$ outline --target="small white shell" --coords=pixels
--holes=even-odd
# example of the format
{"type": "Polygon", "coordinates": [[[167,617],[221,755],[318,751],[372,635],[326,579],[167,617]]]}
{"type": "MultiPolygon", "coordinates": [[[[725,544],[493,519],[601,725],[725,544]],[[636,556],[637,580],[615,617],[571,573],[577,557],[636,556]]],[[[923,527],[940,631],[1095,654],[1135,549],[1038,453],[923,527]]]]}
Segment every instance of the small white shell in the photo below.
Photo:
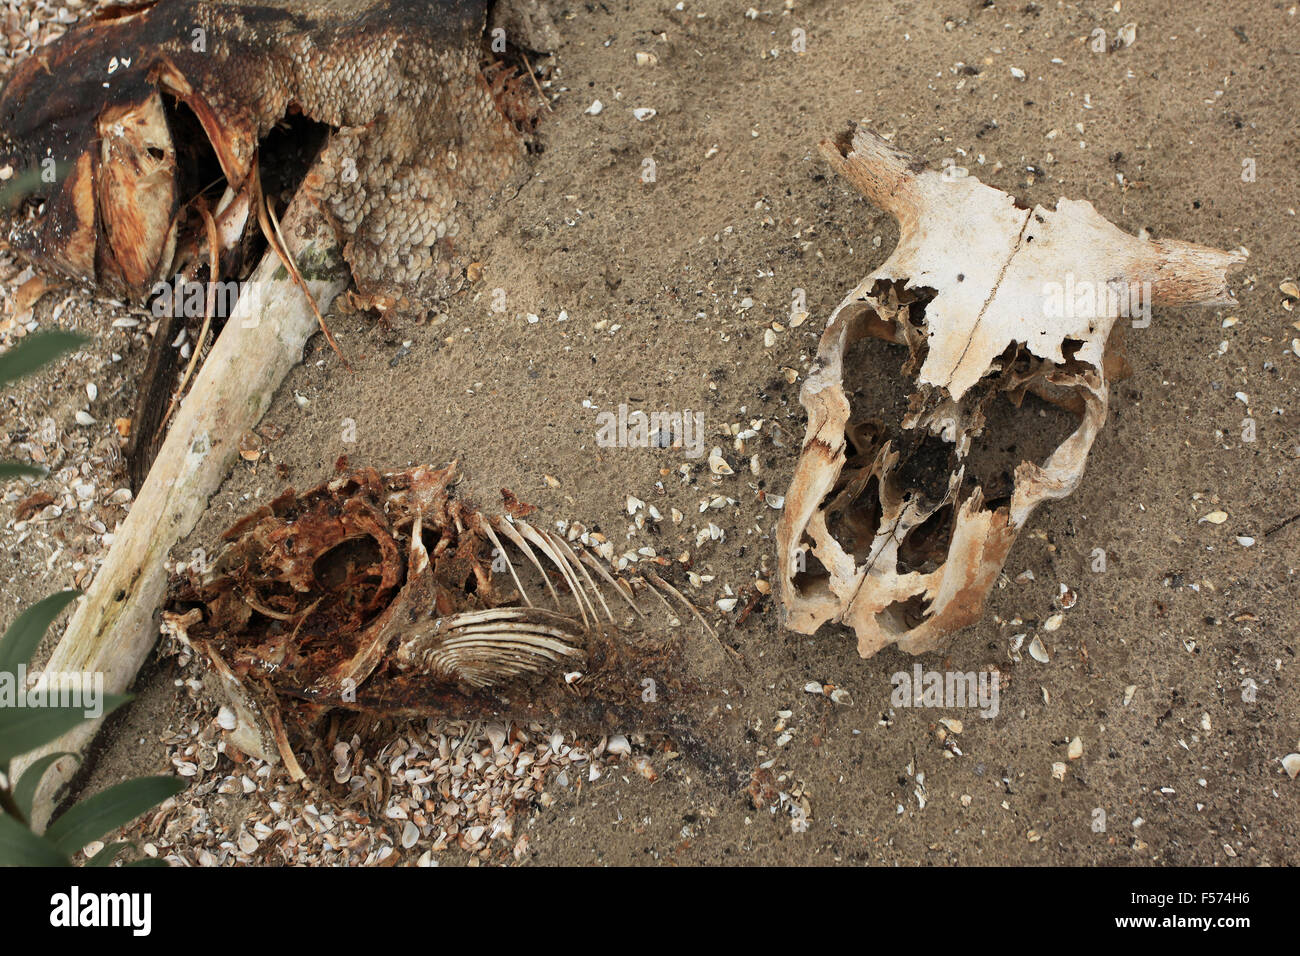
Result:
{"type": "Polygon", "coordinates": [[[1048,652],[1040,637],[1035,635],[1029,646],[1029,654],[1035,660],[1041,663],[1047,663],[1050,659],[1048,652]]]}
{"type": "Polygon", "coordinates": [[[420,835],[420,830],[412,821],[408,820],[403,825],[401,840],[402,848],[408,849],[414,846],[418,840],[420,835]]]}
{"type": "Polygon", "coordinates": [[[1295,780],[1300,773],[1300,753],[1292,753],[1281,758],[1281,763],[1285,771],[1288,775],[1290,779],[1295,780]]]}
{"type": "Polygon", "coordinates": [[[722,452],[720,447],[715,447],[712,450],[708,459],[708,466],[712,474],[726,476],[733,475],[734,471],[722,456],[722,452]]]}

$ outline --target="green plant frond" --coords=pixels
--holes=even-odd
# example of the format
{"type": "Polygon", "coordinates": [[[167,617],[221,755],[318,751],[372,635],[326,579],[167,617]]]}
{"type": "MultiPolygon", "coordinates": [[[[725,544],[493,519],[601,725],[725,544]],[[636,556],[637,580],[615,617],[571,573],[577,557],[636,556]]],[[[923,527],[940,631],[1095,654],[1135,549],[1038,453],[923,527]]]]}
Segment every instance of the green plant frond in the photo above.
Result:
{"type": "Polygon", "coordinates": [[[29,465],[19,462],[6,461],[0,463],[0,481],[5,481],[17,477],[40,478],[48,476],[48,469],[33,465],[29,465]]]}
{"type": "Polygon", "coordinates": [[[46,597],[21,613],[0,638],[0,672],[14,672],[19,664],[29,663],[46,631],[58,616],[82,592],[75,590],[65,590],[46,597]]]}
{"type": "Polygon", "coordinates": [[[7,815],[0,815],[0,866],[30,866],[53,867],[69,866],[71,861],[68,857],[62,854],[48,841],[34,834],[20,822],[7,815]]]}
{"type": "Polygon", "coordinates": [[[33,802],[37,788],[46,771],[56,761],[62,757],[77,757],[72,753],[64,751],[51,753],[38,759],[29,766],[13,788],[13,796],[18,809],[30,821],[33,802]]]}
{"type": "Polygon", "coordinates": [[[0,357],[0,385],[4,385],[21,377],[33,373],[66,352],[74,350],[89,340],[76,333],[56,329],[32,334],[21,341],[0,357]]]}
{"type": "Polygon", "coordinates": [[[89,843],[130,822],[157,804],[183,791],[186,785],[176,777],[156,776],[132,779],[109,788],[75,805],[52,822],[46,830],[45,837],[61,852],[70,855],[89,843]]]}
{"type": "MultiPolygon", "coordinates": [[[[0,708],[0,768],[6,768],[14,757],[34,750],[57,739],[87,719],[84,706],[46,707],[0,708]]],[[[102,717],[130,699],[128,695],[105,695],[102,701],[102,717]]]]}

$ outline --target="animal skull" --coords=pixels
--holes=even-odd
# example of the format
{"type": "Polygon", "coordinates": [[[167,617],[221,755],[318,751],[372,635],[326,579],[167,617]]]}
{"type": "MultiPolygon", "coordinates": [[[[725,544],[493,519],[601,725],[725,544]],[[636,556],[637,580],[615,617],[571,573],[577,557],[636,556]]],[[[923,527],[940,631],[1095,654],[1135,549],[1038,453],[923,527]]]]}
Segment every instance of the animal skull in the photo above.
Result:
{"type": "Polygon", "coordinates": [[[1245,259],[1245,252],[1224,252],[1191,243],[1131,237],[1101,217],[1088,202],[1061,199],[1054,210],[1019,206],[1011,196],[967,176],[931,170],[862,127],[820,146],[832,167],[899,222],[900,236],[894,254],[847,295],[832,314],[800,397],[810,419],[778,532],[780,591],[789,629],[810,634],[828,620],[852,627],[864,659],[893,643],[913,654],[935,649],[946,635],[976,620],[1018,534],[1040,502],[1069,495],[1080,481],[1091,446],[1107,417],[1108,383],[1124,366],[1112,336],[1120,317],[1149,312],[1150,304],[1230,304],[1225,272],[1245,259]],[[855,371],[850,347],[872,337],[908,347],[904,374],[913,378],[905,412],[892,428],[870,419],[872,408],[852,407],[844,378],[855,371]],[[1023,431],[996,436],[989,420],[1003,414],[1000,396],[1019,409],[1027,391],[1073,416],[1073,430],[1039,463],[1023,459],[1003,472],[981,466],[988,443],[1033,439],[1023,431]]]}
{"type": "Polygon", "coordinates": [[[228,543],[211,563],[198,562],[174,579],[172,609],[163,613],[163,630],[207,660],[240,725],[236,745],[247,752],[295,766],[285,727],[307,729],[329,709],[340,708],[392,719],[441,715],[464,719],[557,720],[570,727],[670,731],[695,744],[718,736],[732,682],[725,668],[707,663],[718,636],[679,590],[648,568],[617,575],[594,540],[574,522],[563,535],[526,520],[534,509],[503,490],[504,513],[483,513],[455,493],[455,463],[443,469],[424,467],[382,474],[370,468],[338,477],[300,495],[290,489],[238,521],[224,536],[228,543]],[[700,639],[679,614],[674,601],[699,622],[712,640],[700,639]],[[651,599],[669,614],[656,614],[651,599]]]}

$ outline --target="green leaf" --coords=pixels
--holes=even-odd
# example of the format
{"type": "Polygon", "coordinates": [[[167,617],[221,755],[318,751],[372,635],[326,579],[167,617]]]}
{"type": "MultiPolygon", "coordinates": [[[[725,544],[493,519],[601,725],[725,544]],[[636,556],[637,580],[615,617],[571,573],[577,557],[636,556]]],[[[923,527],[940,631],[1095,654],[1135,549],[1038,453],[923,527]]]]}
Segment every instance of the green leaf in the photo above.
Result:
{"type": "Polygon", "coordinates": [[[6,481],[16,477],[42,478],[48,475],[48,469],[37,466],[24,464],[17,462],[5,461],[0,463],[0,481],[6,481]]]}
{"type": "Polygon", "coordinates": [[[38,866],[49,867],[70,866],[70,860],[59,852],[50,842],[36,835],[9,815],[0,815],[0,866],[38,866]]]}
{"type": "Polygon", "coordinates": [[[70,855],[88,843],[133,820],[152,807],[185,790],[185,783],[173,777],[155,776],[129,780],[101,792],[79,803],[57,818],[46,830],[45,837],[61,851],[70,855]]]}
{"type": "Polygon", "coordinates": [[[63,751],[49,754],[41,757],[28,767],[13,788],[13,797],[18,808],[29,821],[36,791],[45,772],[55,761],[64,756],[77,756],[69,752],[63,751]]]}
{"type": "Polygon", "coordinates": [[[65,590],[46,597],[21,613],[0,638],[0,672],[16,673],[17,665],[29,663],[43,637],[55,619],[81,592],[74,590],[65,590]]]}
{"type": "Polygon", "coordinates": [[[0,356],[0,386],[37,370],[62,354],[77,348],[88,340],[80,335],[62,330],[52,330],[33,334],[21,340],[19,344],[0,356]]]}
{"type": "Polygon", "coordinates": [[[126,842],[116,842],[105,845],[96,855],[85,862],[84,866],[88,868],[101,868],[108,867],[119,854],[132,844],[126,842]]]}
{"type": "Polygon", "coordinates": [[[146,857],[126,863],[125,862],[124,867],[141,868],[169,868],[170,864],[164,859],[146,857]]]}
{"type": "Polygon", "coordinates": [[[84,708],[77,707],[57,708],[0,708],[0,769],[7,770],[13,758],[34,750],[58,738],[84,721],[84,708]]]}
{"type": "MultiPolygon", "coordinates": [[[[34,750],[59,738],[65,733],[86,720],[84,706],[70,707],[0,707],[0,768],[6,768],[14,757],[34,750]]],[[[106,715],[131,698],[125,695],[105,695],[102,701],[102,714],[106,715]]]]}

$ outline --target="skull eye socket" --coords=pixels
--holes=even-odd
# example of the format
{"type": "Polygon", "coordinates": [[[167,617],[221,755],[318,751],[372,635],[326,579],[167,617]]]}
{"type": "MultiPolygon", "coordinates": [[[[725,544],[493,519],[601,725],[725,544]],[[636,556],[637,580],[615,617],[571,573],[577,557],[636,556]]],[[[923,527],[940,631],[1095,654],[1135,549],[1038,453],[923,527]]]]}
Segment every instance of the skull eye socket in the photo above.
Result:
{"type": "Polygon", "coordinates": [[[900,636],[922,625],[930,616],[929,604],[919,595],[913,595],[905,600],[892,602],[875,616],[876,623],[886,633],[900,636]]]}
{"type": "Polygon", "coordinates": [[[927,574],[937,569],[947,558],[954,521],[955,505],[945,504],[936,509],[924,522],[909,531],[898,548],[897,561],[899,573],[916,572],[927,574]]]}

